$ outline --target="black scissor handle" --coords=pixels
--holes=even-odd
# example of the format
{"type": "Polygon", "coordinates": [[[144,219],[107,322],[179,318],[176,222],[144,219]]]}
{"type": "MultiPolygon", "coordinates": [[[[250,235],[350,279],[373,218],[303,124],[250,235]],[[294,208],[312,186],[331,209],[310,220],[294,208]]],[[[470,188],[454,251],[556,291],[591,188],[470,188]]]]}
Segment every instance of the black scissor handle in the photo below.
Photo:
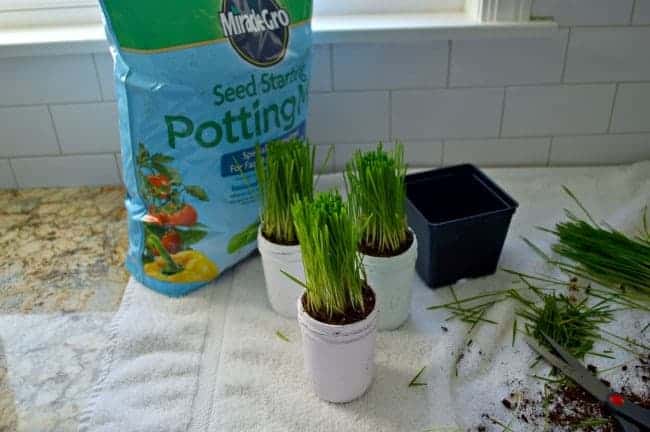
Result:
{"type": "Polygon", "coordinates": [[[641,432],[641,429],[621,416],[614,416],[615,419],[619,424],[624,432],[641,432]]]}
{"type": "Polygon", "coordinates": [[[615,416],[626,432],[631,431],[650,431],[650,410],[644,408],[638,405],[628,401],[621,395],[617,393],[612,393],[608,396],[607,407],[615,416]],[[625,422],[639,426],[633,429],[629,429],[626,425],[625,422]]]}

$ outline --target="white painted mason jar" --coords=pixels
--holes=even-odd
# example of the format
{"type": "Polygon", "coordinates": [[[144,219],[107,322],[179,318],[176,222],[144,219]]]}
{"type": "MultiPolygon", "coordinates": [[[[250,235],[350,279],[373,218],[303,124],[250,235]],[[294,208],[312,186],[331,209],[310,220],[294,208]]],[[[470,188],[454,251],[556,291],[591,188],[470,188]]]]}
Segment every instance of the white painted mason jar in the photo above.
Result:
{"type": "Polygon", "coordinates": [[[371,385],[375,370],[374,359],[377,331],[376,327],[378,312],[376,305],[373,310],[364,320],[346,325],[332,325],[318,321],[305,312],[301,298],[297,300],[298,320],[302,335],[304,361],[306,372],[318,397],[329,402],[340,403],[349,402],[358,398],[364,394],[371,385]]]}
{"type": "Polygon", "coordinates": [[[296,302],[304,292],[304,288],[281,272],[284,271],[301,281],[305,280],[304,270],[300,245],[291,246],[276,244],[268,240],[263,236],[260,228],[257,238],[258,246],[262,262],[266,286],[267,296],[273,310],[279,314],[288,318],[296,318],[296,302]]]}
{"type": "Polygon", "coordinates": [[[412,229],[413,239],[412,243],[408,250],[399,255],[391,257],[378,257],[362,254],[363,264],[366,274],[368,283],[376,293],[379,312],[378,330],[394,330],[401,326],[408,318],[411,304],[413,284],[416,273],[415,266],[417,255],[417,239],[412,229]]]}

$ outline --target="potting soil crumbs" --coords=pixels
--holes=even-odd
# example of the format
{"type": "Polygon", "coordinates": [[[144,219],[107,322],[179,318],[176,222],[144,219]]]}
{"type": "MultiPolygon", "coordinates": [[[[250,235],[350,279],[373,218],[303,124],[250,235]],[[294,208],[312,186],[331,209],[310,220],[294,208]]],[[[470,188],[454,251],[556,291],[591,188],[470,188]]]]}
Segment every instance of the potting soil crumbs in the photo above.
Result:
{"type": "MultiPolygon", "coordinates": [[[[439,349],[434,349],[434,364],[440,365],[439,370],[430,374],[429,387],[447,389],[453,400],[445,401],[441,398],[435,405],[440,411],[449,410],[451,414],[441,414],[442,423],[437,426],[458,424],[462,430],[479,431],[612,431],[618,429],[594,399],[565,378],[564,385],[546,381],[562,379],[562,375],[553,375],[550,366],[541,360],[536,365],[537,356],[519,335],[512,346],[512,326],[516,305],[505,301],[492,307],[484,318],[496,321],[498,325],[480,324],[468,335],[469,326],[454,321],[444,322],[447,311],[441,314],[444,329],[440,330],[439,349]]],[[[611,359],[587,355],[584,361],[612,389],[645,406],[649,405],[650,395],[650,353],[640,347],[632,347],[635,355],[603,341],[597,341],[592,351],[616,357],[611,359]]],[[[643,346],[650,345],[649,313],[641,311],[628,310],[616,312],[614,321],[601,327],[614,335],[630,338],[643,346]]],[[[483,292],[499,289],[507,284],[508,276],[496,275],[496,281],[483,280],[483,292]]],[[[463,283],[454,288],[459,299],[467,297],[463,283]]],[[[468,281],[464,284],[474,284],[478,281],[468,281]]]]}
{"type": "MultiPolygon", "coordinates": [[[[455,353],[458,371],[452,371],[457,401],[461,401],[465,415],[464,425],[468,430],[481,431],[529,431],[534,430],[559,431],[614,431],[618,430],[615,422],[606,413],[595,398],[560,374],[553,374],[551,368],[542,361],[532,367],[536,360],[535,354],[524,346],[523,339],[517,341],[514,348],[509,343],[497,343],[498,348],[492,352],[481,347],[479,334],[496,330],[493,326],[485,326],[466,343],[463,352],[455,353]]],[[[612,350],[616,360],[587,356],[585,364],[607,385],[639,405],[650,408],[650,354],[639,347],[637,356],[618,349],[604,342],[598,342],[595,351],[612,350]]],[[[628,334],[641,344],[648,344],[648,333],[640,331],[648,320],[647,313],[636,311],[626,311],[606,330],[623,335],[628,334]],[[630,333],[630,328],[639,330],[630,333]]],[[[499,325],[492,337],[501,337],[504,326],[499,325]]],[[[506,316],[504,310],[494,315],[506,316]]],[[[449,333],[453,332],[454,326],[449,325],[449,333]]]]}
{"type": "MultiPolygon", "coordinates": [[[[580,387],[564,379],[562,383],[546,384],[544,390],[531,395],[525,391],[513,391],[501,400],[502,405],[511,412],[511,417],[515,418],[523,424],[528,425],[530,430],[549,428],[558,431],[618,431],[616,423],[607,413],[596,399],[580,387]]],[[[641,389],[631,390],[635,387],[632,383],[647,383],[650,370],[648,354],[620,367],[615,373],[616,385],[603,378],[603,382],[614,390],[623,394],[626,399],[645,408],[650,408],[650,391],[647,385],[641,389]]],[[[485,423],[495,424],[495,420],[501,422],[485,412],[482,417],[485,423]]],[[[482,430],[487,430],[484,425],[482,430]]]]}
{"type": "MultiPolygon", "coordinates": [[[[446,321],[450,313],[444,310],[432,311],[431,319],[441,325],[432,354],[432,364],[427,380],[436,420],[432,428],[454,427],[463,431],[605,431],[612,430],[612,423],[581,423],[583,417],[601,416],[592,400],[564,387],[558,388],[535,376],[553,380],[559,377],[551,374],[551,367],[537,356],[520,335],[512,342],[513,323],[517,306],[508,300],[490,307],[483,318],[495,321],[497,325],[481,323],[468,334],[471,325],[454,320],[446,321]]],[[[538,226],[548,227],[565,218],[563,206],[573,211],[572,203],[558,201],[557,196],[563,183],[572,188],[595,218],[629,234],[638,234],[640,217],[650,201],[647,181],[630,180],[628,171],[620,171],[615,174],[586,175],[582,178],[560,176],[541,179],[533,174],[528,183],[514,175],[497,176],[495,180],[506,185],[508,192],[526,204],[520,208],[514,219],[498,267],[565,280],[566,276],[535,253],[520,239],[525,236],[543,251],[550,254],[554,238],[539,231],[538,226]],[[639,182],[633,192],[624,187],[625,182],[639,182]]],[[[648,349],[633,346],[634,354],[600,340],[593,347],[593,352],[610,354],[612,359],[587,355],[583,362],[596,367],[598,377],[609,382],[613,390],[619,391],[644,404],[650,396],[648,349]]],[[[644,311],[632,310],[617,310],[613,322],[600,326],[603,330],[620,337],[627,337],[646,347],[650,345],[650,314],[644,311]]],[[[501,270],[490,277],[460,281],[453,286],[458,299],[514,287],[515,278],[501,270]]],[[[443,304],[454,300],[451,289],[434,290],[432,304],[443,304]]],[[[518,318],[518,329],[523,332],[524,321],[518,318]]],[[[605,334],[608,339],[619,343],[623,342],[605,334]]]]}

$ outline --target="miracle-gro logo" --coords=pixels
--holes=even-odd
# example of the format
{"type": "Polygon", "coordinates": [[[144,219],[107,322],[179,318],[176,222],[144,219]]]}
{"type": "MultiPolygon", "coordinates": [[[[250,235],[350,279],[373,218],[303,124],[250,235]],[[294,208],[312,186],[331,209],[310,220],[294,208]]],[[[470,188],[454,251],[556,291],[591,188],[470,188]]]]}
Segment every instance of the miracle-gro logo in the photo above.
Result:
{"type": "Polygon", "coordinates": [[[290,19],[288,14],[285,10],[271,11],[265,9],[259,13],[254,10],[249,14],[234,15],[231,11],[226,14],[221,12],[220,17],[225,36],[229,38],[234,35],[239,35],[247,33],[257,33],[276,30],[282,26],[285,27],[290,24],[290,19]]]}
{"type": "Polygon", "coordinates": [[[267,67],[278,63],[284,58],[288,44],[291,19],[289,13],[278,5],[274,0],[224,0],[222,10],[219,16],[224,35],[229,41],[233,48],[244,60],[258,67],[267,67]]]}

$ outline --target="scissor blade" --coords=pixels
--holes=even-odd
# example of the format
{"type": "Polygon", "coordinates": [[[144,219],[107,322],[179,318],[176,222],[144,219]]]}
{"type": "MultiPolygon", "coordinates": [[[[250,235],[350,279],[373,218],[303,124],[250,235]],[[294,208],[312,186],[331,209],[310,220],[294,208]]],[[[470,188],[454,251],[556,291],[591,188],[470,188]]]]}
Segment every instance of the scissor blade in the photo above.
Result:
{"type": "Polygon", "coordinates": [[[575,382],[602,402],[606,401],[611,390],[596,378],[588,371],[581,366],[577,369],[573,367],[541,346],[530,338],[526,338],[527,343],[551,365],[556,367],[575,382]]]}
{"type": "Polygon", "coordinates": [[[543,332],[541,333],[547,341],[560,356],[576,373],[581,375],[582,379],[576,382],[579,384],[602,402],[605,402],[611,390],[595,376],[581,363],[572,355],[562,347],[553,339],[543,332]]]}
{"type": "Polygon", "coordinates": [[[546,340],[552,347],[559,356],[570,366],[577,370],[584,369],[585,372],[588,372],[580,362],[567,351],[562,347],[553,339],[546,334],[547,333],[542,332],[542,334],[546,340]]]}

